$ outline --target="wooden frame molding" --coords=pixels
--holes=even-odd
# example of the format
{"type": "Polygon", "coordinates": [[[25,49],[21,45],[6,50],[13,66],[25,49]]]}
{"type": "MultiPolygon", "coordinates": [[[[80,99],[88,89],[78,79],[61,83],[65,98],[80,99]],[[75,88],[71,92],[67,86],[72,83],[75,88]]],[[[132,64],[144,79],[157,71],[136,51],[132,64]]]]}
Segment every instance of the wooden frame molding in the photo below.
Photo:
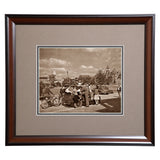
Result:
{"type": "Polygon", "coordinates": [[[6,145],[59,145],[63,144],[72,145],[145,145],[154,146],[155,142],[154,141],[154,59],[155,21],[155,15],[5,15],[5,21],[6,37],[5,42],[6,40],[6,145]],[[144,99],[145,109],[144,114],[145,118],[144,123],[145,135],[140,137],[136,136],[77,136],[73,135],[69,136],[43,136],[45,135],[37,136],[17,136],[15,131],[16,129],[15,125],[16,119],[16,60],[15,31],[16,25],[24,25],[29,25],[64,25],[85,25],[83,24],[92,25],[97,24],[102,25],[106,25],[111,24],[115,25],[124,24],[145,24],[145,53],[144,62],[145,60],[144,69],[145,70],[144,77],[144,87],[145,89],[144,94],[144,99]]]}

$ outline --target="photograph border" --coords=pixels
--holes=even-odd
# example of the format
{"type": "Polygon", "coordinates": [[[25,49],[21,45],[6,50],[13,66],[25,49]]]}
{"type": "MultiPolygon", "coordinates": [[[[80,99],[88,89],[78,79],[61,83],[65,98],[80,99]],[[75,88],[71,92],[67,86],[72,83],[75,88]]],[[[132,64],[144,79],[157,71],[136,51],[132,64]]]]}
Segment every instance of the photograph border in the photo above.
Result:
{"type": "Polygon", "coordinates": [[[105,45],[99,46],[101,45],[87,46],[79,46],[77,45],[73,46],[65,45],[60,46],[48,45],[37,45],[36,48],[36,54],[37,70],[36,79],[37,77],[36,92],[37,97],[36,114],[38,116],[45,116],[62,115],[70,115],[68,116],[75,115],[84,115],[89,116],[104,115],[121,116],[125,115],[124,114],[124,110],[123,97],[123,61],[124,49],[124,45],[105,45]],[[59,113],[50,113],[46,112],[42,113],[39,112],[39,87],[38,89],[39,83],[39,58],[38,54],[39,54],[38,48],[42,48],[40,47],[45,48],[63,48],[118,48],[118,47],[122,49],[121,56],[121,75],[122,73],[121,80],[121,84],[122,88],[121,93],[121,112],[114,112],[98,113],[92,113],[87,112],[77,113],[67,113],[63,112],[59,113]]]}
{"type": "Polygon", "coordinates": [[[24,15],[7,14],[5,17],[5,29],[6,67],[6,137],[6,146],[21,145],[140,145],[153,146],[155,145],[154,126],[154,63],[155,41],[155,15],[153,14],[117,15],[24,15]],[[144,62],[145,60],[144,69],[144,117],[144,136],[105,136],[107,135],[101,136],[97,135],[97,136],[86,135],[86,136],[81,135],[79,136],[74,135],[66,136],[68,135],[58,136],[47,136],[43,135],[37,136],[17,136],[16,133],[16,40],[16,25],[112,25],[116,25],[127,24],[125,25],[141,24],[145,24],[145,51],[144,62]]]}

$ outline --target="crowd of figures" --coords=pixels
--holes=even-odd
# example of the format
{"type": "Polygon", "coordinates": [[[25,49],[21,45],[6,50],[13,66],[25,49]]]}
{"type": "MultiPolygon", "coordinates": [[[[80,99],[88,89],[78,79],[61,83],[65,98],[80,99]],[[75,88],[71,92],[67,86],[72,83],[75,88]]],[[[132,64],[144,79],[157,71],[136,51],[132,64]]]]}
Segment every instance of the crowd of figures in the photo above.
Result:
{"type": "Polygon", "coordinates": [[[63,97],[64,103],[65,105],[66,101],[66,98],[67,100],[70,96],[73,100],[73,105],[76,109],[76,107],[81,107],[83,105],[87,107],[89,107],[90,103],[93,103],[98,104],[100,100],[100,98],[98,90],[98,86],[95,87],[97,88],[91,89],[91,86],[86,84],[87,85],[79,86],[71,86],[66,89],[64,88],[61,89],[61,93],[63,97]]]}
{"type": "Polygon", "coordinates": [[[90,104],[96,104],[98,105],[100,101],[101,100],[99,95],[98,86],[95,86],[94,88],[87,84],[83,85],[76,85],[65,87],[61,87],[58,92],[58,94],[52,94],[54,93],[50,90],[49,86],[41,87],[40,85],[40,104],[42,108],[46,108],[50,106],[58,106],[62,104],[62,105],[67,106],[71,106],[75,107],[75,108],[84,106],[89,107],[90,104]]]}
{"type": "MultiPolygon", "coordinates": [[[[113,91],[108,89],[108,87],[107,86],[103,86],[107,88],[106,90],[102,90],[102,88],[100,88],[100,86],[86,84],[82,85],[75,85],[59,87],[51,87],[48,85],[40,84],[40,97],[39,95],[40,101],[40,105],[42,109],[49,108],[47,107],[54,106],[59,106],[61,105],[66,106],[75,107],[75,108],[84,106],[89,107],[90,104],[94,104],[99,105],[97,104],[101,103],[101,98],[100,94],[109,94],[113,93],[113,91]],[[56,92],[52,92],[55,90],[56,90],[56,92]]],[[[117,88],[117,92],[120,98],[121,90],[121,86],[118,86],[117,88]]]]}

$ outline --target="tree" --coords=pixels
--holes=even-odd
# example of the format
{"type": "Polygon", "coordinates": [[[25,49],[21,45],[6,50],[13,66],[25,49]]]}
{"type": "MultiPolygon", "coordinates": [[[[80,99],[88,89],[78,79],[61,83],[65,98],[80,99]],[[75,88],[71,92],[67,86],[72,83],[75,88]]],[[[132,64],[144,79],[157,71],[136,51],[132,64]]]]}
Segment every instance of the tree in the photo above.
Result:
{"type": "Polygon", "coordinates": [[[94,75],[91,79],[90,83],[91,85],[95,85],[96,84],[95,81],[95,77],[94,75]]]}
{"type": "Polygon", "coordinates": [[[88,75],[80,75],[78,79],[80,81],[82,82],[80,83],[86,84],[84,83],[90,84],[92,81],[92,77],[88,75]]]}
{"type": "Polygon", "coordinates": [[[117,71],[115,68],[111,71],[110,75],[111,79],[110,77],[110,83],[114,83],[115,84],[116,83],[117,71]]]}
{"type": "Polygon", "coordinates": [[[107,79],[106,80],[106,76],[105,73],[101,70],[99,70],[97,74],[95,76],[95,80],[96,84],[101,85],[105,84],[107,79]]]}
{"type": "Polygon", "coordinates": [[[49,75],[49,80],[52,86],[54,86],[54,83],[56,79],[56,75],[52,74],[53,75],[49,75]]]}
{"type": "Polygon", "coordinates": [[[69,78],[65,78],[62,83],[63,86],[69,86],[71,82],[71,79],[69,78]]]}

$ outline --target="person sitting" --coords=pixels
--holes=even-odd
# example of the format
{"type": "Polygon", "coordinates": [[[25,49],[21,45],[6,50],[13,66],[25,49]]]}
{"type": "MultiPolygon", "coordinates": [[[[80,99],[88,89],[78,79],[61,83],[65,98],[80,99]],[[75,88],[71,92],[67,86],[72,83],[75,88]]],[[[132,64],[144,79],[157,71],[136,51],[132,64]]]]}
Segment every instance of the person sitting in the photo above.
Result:
{"type": "Polygon", "coordinates": [[[52,96],[53,96],[53,94],[48,86],[45,86],[44,90],[43,88],[43,96],[49,98],[52,96]]]}
{"type": "Polygon", "coordinates": [[[65,90],[66,93],[70,93],[71,94],[72,93],[72,89],[73,88],[69,87],[65,90]]]}
{"type": "Polygon", "coordinates": [[[74,95],[73,98],[74,104],[74,108],[77,108],[78,106],[79,101],[80,97],[78,95],[77,89],[75,85],[73,88],[73,90],[72,94],[74,95]]]}

